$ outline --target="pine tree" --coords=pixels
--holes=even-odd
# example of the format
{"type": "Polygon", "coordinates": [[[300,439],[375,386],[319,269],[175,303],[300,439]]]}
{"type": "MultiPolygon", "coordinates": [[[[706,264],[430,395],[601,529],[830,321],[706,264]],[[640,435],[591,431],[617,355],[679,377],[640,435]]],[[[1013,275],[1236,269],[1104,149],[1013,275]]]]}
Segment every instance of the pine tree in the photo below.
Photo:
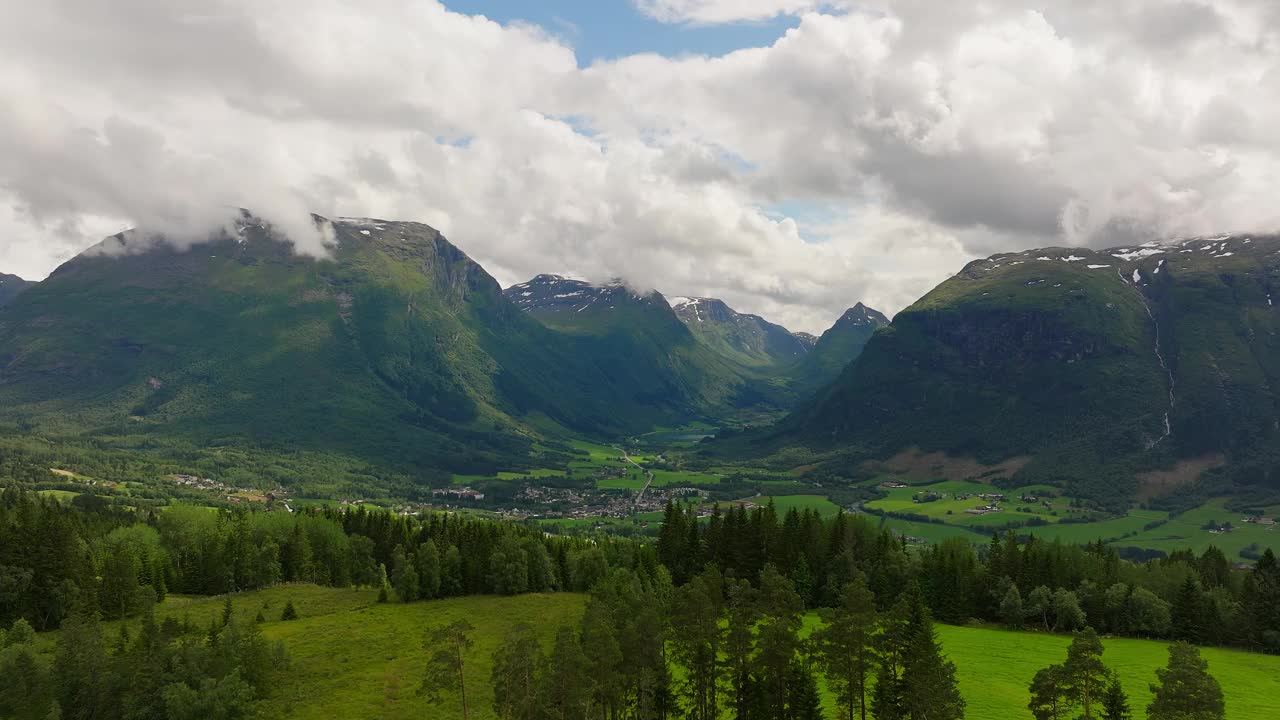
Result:
{"type": "Polygon", "coordinates": [[[539,677],[543,663],[542,651],[531,627],[522,623],[512,630],[493,654],[491,680],[494,696],[494,713],[502,720],[538,720],[541,713],[541,703],[539,677]]]}
{"type": "Polygon", "coordinates": [[[428,631],[424,641],[424,648],[428,654],[428,663],[418,692],[430,702],[439,703],[446,692],[458,692],[464,720],[469,719],[469,713],[466,684],[467,653],[474,644],[469,635],[475,629],[467,620],[459,620],[445,626],[428,631]]]}
{"type": "Polygon", "coordinates": [[[557,720],[585,720],[590,706],[589,682],[590,664],[583,652],[576,632],[568,626],[562,626],[558,632],[544,672],[542,694],[543,706],[549,719],[557,720]]]}
{"type": "Polygon", "coordinates": [[[719,713],[717,690],[720,672],[720,658],[723,633],[720,622],[724,604],[719,573],[712,569],[682,587],[676,588],[671,605],[670,622],[676,631],[671,638],[672,653],[676,661],[686,669],[687,679],[683,686],[682,694],[690,708],[691,720],[717,720],[719,713]]]}
{"type": "Polygon", "coordinates": [[[800,642],[798,635],[801,625],[802,602],[789,581],[771,564],[767,564],[761,574],[758,600],[760,612],[760,622],[757,630],[756,653],[753,658],[756,675],[762,686],[765,708],[771,717],[784,717],[785,711],[788,679],[800,642]]]}
{"type": "Polygon", "coordinates": [[[1222,720],[1225,716],[1225,703],[1220,685],[1208,672],[1208,664],[1201,657],[1198,649],[1184,642],[1179,642],[1169,647],[1169,658],[1167,667],[1155,670],[1158,682],[1150,686],[1153,698],[1147,709],[1148,720],[1222,720]]]}
{"type": "Polygon", "coordinates": [[[1059,665],[1051,665],[1037,672],[1029,686],[1030,698],[1028,708],[1037,720],[1060,720],[1067,717],[1072,704],[1067,698],[1063,667],[1059,665]]]}
{"type": "Polygon", "coordinates": [[[1082,719],[1091,720],[1097,717],[1109,672],[1101,659],[1104,649],[1100,640],[1092,628],[1087,628],[1083,631],[1076,633],[1068,650],[1066,660],[1062,666],[1063,670],[1064,685],[1072,701],[1083,709],[1082,719]]]}
{"type": "Polygon", "coordinates": [[[860,573],[853,582],[845,584],[838,607],[818,611],[825,626],[814,633],[819,659],[827,679],[828,686],[835,692],[838,705],[850,720],[857,714],[863,720],[867,718],[867,690],[877,663],[875,647],[876,615],[874,597],[866,586],[865,580],[860,573]]]}
{"type": "Polygon", "coordinates": [[[281,621],[289,621],[298,619],[299,616],[291,600],[288,600],[283,610],[281,616],[281,621]]]}

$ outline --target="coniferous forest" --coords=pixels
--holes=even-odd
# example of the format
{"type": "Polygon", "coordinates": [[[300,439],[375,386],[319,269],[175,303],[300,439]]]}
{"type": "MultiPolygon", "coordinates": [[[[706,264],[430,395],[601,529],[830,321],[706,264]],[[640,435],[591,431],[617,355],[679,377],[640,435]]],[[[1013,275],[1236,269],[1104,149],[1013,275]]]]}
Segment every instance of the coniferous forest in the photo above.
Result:
{"type": "MultiPolygon", "coordinates": [[[[1100,544],[1083,547],[1023,541],[1010,533],[982,547],[954,540],[916,551],[866,516],[841,514],[825,521],[815,513],[734,507],[702,519],[672,504],[656,544],[619,539],[593,541],[547,535],[525,525],[434,514],[420,519],[364,510],[257,513],[181,505],[150,512],[53,501],[11,486],[0,497],[0,620],[5,628],[0,715],[44,718],[53,707],[66,717],[183,717],[212,708],[248,708],[272,674],[287,667],[287,648],[266,644],[254,626],[234,619],[231,593],[289,582],[381,588],[380,599],[400,603],[459,595],[566,591],[590,593],[581,624],[561,627],[552,646],[542,649],[526,630],[511,633],[495,658],[494,684],[500,717],[819,718],[819,679],[830,690],[846,717],[959,718],[964,710],[952,666],[940,649],[932,622],[964,623],[973,619],[1048,632],[1098,633],[1230,645],[1271,652],[1280,650],[1280,567],[1269,553],[1250,571],[1235,570],[1212,548],[1135,565],[1100,544]],[[210,627],[154,618],[154,605],[168,594],[227,595],[228,610],[210,627]],[[137,633],[106,634],[102,620],[141,618],[137,633]],[[59,629],[53,654],[39,652],[34,631],[59,629]]],[[[423,692],[450,693],[465,673],[450,672],[450,647],[466,642],[466,628],[441,628],[426,649],[432,667],[423,692]]],[[[1050,667],[1030,690],[1037,714],[1069,706],[1080,685],[1050,667]]],[[[1098,669],[1089,697],[1106,694],[1110,676],[1098,669]]],[[[1181,667],[1196,666],[1182,652],[1181,667]]]]}

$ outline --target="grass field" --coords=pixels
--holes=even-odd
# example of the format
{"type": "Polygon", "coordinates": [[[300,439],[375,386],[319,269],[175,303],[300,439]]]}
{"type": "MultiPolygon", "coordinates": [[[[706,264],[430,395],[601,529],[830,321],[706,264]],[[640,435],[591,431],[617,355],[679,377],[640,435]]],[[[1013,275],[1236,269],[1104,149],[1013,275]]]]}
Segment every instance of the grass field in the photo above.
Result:
{"type": "MultiPolygon", "coordinates": [[[[1190,548],[1200,553],[1211,544],[1223,550],[1229,558],[1239,559],[1239,551],[1253,544],[1266,548],[1280,549],[1280,526],[1264,526],[1255,524],[1243,523],[1241,513],[1227,510],[1224,506],[1225,499],[1216,499],[1171,519],[1164,525],[1123,540],[1122,544],[1161,550],[1168,552],[1182,548],[1190,548]],[[1210,522],[1223,523],[1230,522],[1234,528],[1231,532],[1215,534],[1204,528],[1210,522]]],[[[1275,517],[1277,513],[1271,512],[1267,517],[1275,517]]]]}
{"type": "Polygon", "coordinates": [[[778,495],[780,496],[748,498],[750,501],[763,506],[772,501],[779,516],[785,515],[789,510],[794,509],[801,511],[808,509],[816,510],[823,517],[830,517],[835,515],[840,511],[839,507],[824,496],[816,495],[778,495]]]}
{"type": "Polygon", "coordinates": [[[1033,495],[1039,498],[1048,488],[1044,486],[1029,486],[1008,490],[1001,490],[985,484],[967,481],[945,481],[927,485],[888,489],[886,497],[865,503],[867,508],[889,512],[917,514],[961,526],[995,526],[1013,522],[1024,522],[1034,517],[1050,523],[1056,523],[1068,518],[1090,518],[1093,513],[1071,507],[1069,498],[1044,498],[1042,502],[1028,503],[1018,500],[1022,495],[1033,495]],[[990,504],[988,500],[977,496],[990,493],[1001,493],[1008,499],[999,503],[1001,510],[978,515],[966,511],[990,504]],[[929,502],[915,502],[916,497],[926,493],[940,494],[943,498],[929,502]],[[1043,502],[1048,502],[1051,507],[1046,507],[1043,502]]]}
{"type": "MultiPolygon", "coordinates": [[[[268,621],[262,626],[268,638],[284,640],[290,657],[290,667],[262,705],[260,717],[301,719],[342,717],[399,720],[462,717],[454,699],[432,708],[415,693],[424,663],[421,641],[426,628],[463,618],[472,622],[474,647],[467,658],[472,718],[493,718],[491,689],[488,684],[492,652],[517,623],[529,623],[547,647],[560,624],[577,624],[586,597],[572,594],[529,595],[512,598],[472,597],[413,604],[377,604],[375,591],[292,585],[233,596],[237,614],[248,622],[261,610],[268,621]],[[286,600],[292,600],[301,617],[296,622],[277,621],[286,600]]],[[[938,630],[946,652],[956,664],[970,720],[1000,720],[1031,717],[1025,708],[1027,686],[1036,669],[1063,660],[1068,636],[939,625],[938,630]]],[[[1280,657],[1209,648],[1202,651],[1227,696],[1227,718],[1241,720],[1274,716],[1276,694],[1280,691],[1280,657]]],[[[1149,699],[1147,684],[1154,680],[1154,669],[1166,663],[1165,643],[1125,639],[1107,639],[1104,660],[1119,671],[1138,718],[1149,699]]],[[[160,615],[185,616],[199,625],[208,624],[222,612],[223,598],[170,598],[159,610],[160,615]]],[[[47,650],[53,644],[52,634],[42,634],[41,643],[47,650]]],[[[827,697],[827,718],[834,718],[834,709],[827,697]]],[[[811,629],[815,622],[811,614],[805,622],[811,629]]]]}

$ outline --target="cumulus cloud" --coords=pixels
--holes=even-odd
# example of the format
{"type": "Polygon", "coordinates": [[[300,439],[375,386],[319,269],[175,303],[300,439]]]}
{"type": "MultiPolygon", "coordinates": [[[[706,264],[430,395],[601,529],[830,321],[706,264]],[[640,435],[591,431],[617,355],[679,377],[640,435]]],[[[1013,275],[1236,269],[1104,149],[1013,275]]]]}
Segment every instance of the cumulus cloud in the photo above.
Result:
{"type": "Polygon", "coordinates": [[[0,269],[38,278],[105,235],[134,225],[194,239],[248,206],[290,235],[301,253],[325,252],[307,213],[416,220],[435,225],[507,285],[549,270],[598,279],[617,277],[670,294],[714,296],[797,329],[820,331],[857,300],[894,313],[974,257],[1048,244],[1102,245],[1173,235],[1275,227],[1280,115],[1280,10],[1264,0],[1057,0],[1037,5],[998,0],[978,4],[904,0],[851,3],[790,0],[635,0],[640,11],[665,22],[726,24],[794,14],[797,24],[771,44],[715,56],[638,54],[581,68],[566,40],[530,24],[506,25],[454,12],[435,0],[369,0],[356,6],[337,0],[115,0],[0,2],[0,269]]]}
{"type": "Polygon", "coordinates": [[[822,1],[818,0],[633,0],[634,5],[640,12],[662,22],[673,23],[717,24],[767,20],[782,15],[795,15],[822,9],[833,10],[847,7],[853,4],[845,0],[822,1]]]}

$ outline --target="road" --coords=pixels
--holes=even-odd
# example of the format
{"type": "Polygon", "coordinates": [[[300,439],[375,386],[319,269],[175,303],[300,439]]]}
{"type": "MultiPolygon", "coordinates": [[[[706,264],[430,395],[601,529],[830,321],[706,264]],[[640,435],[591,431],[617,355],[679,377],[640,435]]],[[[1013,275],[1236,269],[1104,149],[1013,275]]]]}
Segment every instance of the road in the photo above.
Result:
{"type": "Polygon", "coordinates": [[[638,505],[647,491],[651,486],[654,479],[654,474],[650,471],[631,459],[625,448],[615,445],[614,447],[622,452],[625,461],[633,465],[646,474],[646,483],[636,496],[634,503],[638,505]]]}

